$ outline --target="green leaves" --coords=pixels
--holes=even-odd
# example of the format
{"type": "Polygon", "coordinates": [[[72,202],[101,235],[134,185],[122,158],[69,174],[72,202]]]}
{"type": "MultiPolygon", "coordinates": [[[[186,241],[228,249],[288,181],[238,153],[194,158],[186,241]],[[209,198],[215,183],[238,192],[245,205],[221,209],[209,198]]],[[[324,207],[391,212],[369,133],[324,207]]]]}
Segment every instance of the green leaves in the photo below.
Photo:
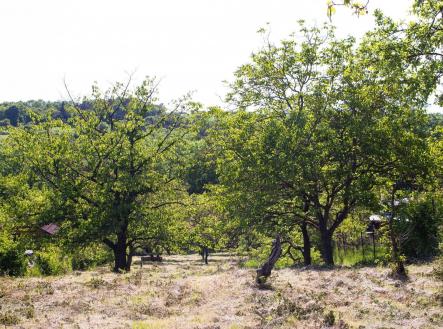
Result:
{"type": "MultiPolygon", "coordinates": [[[[221,181],[232,195],[232,207],[251,224],[270,235],[288,227],[292,229],[301,221],[307,221],[320,231],[325,249],[331,243],[327,241],[350,213],[358,207],[377,207],[374,189],[382,178],[387,180],[401,172],[416,177],[426,177],[430,163],[424,106],[435,85],[425,62],[411,62],[409,58],[410,41],[396,36],[397,25],[388,19],[380,19],[378,29],[367,34],[358,47],[352,38],[339,40],[334,37],[333,30],[327,27],[321,29],[300,27],[303,38],[282,40],[279,44],[266,43],[262,50],[251,56],[251,62],[240,67],[237,71],[228,100],[238,106],[238,112],[224,115],[220,130],[215,133],[224,152],[218,169],[221,181]]],[[[326,263],[331,260],[324,255],[326,263]]]]}
{"type": "Polygon", "coordinates": [[[353,0],[349,0],[337,1],[329,0],[325,3],[327,3],[327,16],[328,16],[330,20],[334,14],[335,14],[337,5],[338,6],[343,6],[351,8],[355,14],[359,16],[363,15],[368,14],[368,9],[369,1],[363,2],[353,0]]]}
{"type": "MultiPolygon", "coordinates": [[[[12,129],[6,143],[10,146],[10,160],[13,154],[20,159],[23,175],[32,177],[39,186],[37,192],[48,191],[53,200],[52,215],[46,219],[60,223],[66,244],[80,246],[108,239],[115,241],[122,236],[125,244],[123,251],[154,241],[159,242],[168,230],[169,224],[175,220],[169,209],[176,207],[182,197],[180,193],[186,193],[180,177],[181,173],[180,163],[177,159],[177,149],[182,146],[186,125],[184,113],[187,107],[187,98],[178,101],[170,111],[156,104],[156,81],[148,79],[132,90],[126,85],[118,83],[108,91],[102,92],[94,86],[92,97],[84,100],[80,104],[70,103],[72,116],[68,122],[55,119],[33,125],[26,129],[20,127],[12,129]]],[[[35,208],[38,204],[38,196],[33,197],[30,190],[25,197],[33,202],[35,208]]]]}

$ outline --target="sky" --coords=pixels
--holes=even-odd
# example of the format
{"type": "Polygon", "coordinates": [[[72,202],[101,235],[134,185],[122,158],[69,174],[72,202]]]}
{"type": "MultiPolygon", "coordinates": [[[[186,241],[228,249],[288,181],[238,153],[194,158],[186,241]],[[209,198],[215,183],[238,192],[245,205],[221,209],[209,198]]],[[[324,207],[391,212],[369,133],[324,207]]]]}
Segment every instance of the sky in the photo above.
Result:
{"type": "MultiPolygon", "coordinates": [[[[55,100],[68,99],[63,80],[75,97],[90,94],[92,84],[96,81],[102,88],[106,88],[116,81],[126,82],[130,74],[136,83],[146,76],[154,76],[160,79],[160,101],[166,103],[189,92],[194,92],[193,99],[206,105],[221,105],[226,89],[225,81],[232,81],[235,69],[246,62],[253,51],[259,49],[263,41],[257,30],[269,23],[272,40],[278,41],[296,30],[298,20],[303,19],[310,25],[319,25],[328,20],[326,13],[326,0],[156,0],[1,0],[0,5],[0,40],[2,48],[0,64],[0,102],[34,99],[55,100]]],[[[371,14],[360,17],[353,15],[351,10],[339,7],[333,18],[339,36],[353,35],[358,37],[373,27],[374,21],[371,14]]],[[[370,13],[377,8],[398,19],[406,19],[408,15],[410,0],[370,0],[370,13]]]]}

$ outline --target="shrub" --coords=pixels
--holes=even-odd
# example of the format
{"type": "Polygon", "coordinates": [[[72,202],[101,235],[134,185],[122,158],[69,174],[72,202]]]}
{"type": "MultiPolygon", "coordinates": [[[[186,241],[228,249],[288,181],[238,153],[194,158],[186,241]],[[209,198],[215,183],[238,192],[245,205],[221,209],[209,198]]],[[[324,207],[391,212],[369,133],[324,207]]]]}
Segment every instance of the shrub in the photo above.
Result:
{"type": "Polygon", "coordinates": [[[101,245],[96,244],[80,249],[73,253],[72,258],[72,270],[79,270],[83,271],[91,268],[109,263],[113,260],[113,256],[111,251],[107,248],[101,245]]]}
{"type": "Polygon", "coordinates": [[[54,246],[50,246],[36,253],[36,265],[42,275],[54,275],[65,274],[71,270],[71,265],[68,257],[63,255],[60,249],[54,246]]]}
{"type": "Polygon", "coordinates": [[[439,243],[439,227],[442,223],[443,208],[440,201],[429,198],[412,203],[405,208],[401,215],[402,219],[397,225],[400,234],[406,235],[406,239],[402,244],[402,253],[409,259],[422,259],[434,256],[438,253],[439,243]]]}
{"type": "Polygon", "coordinates": [[[27,265],[27,261],[24,254],[22,250],[18,249],[11,245],[10,249],[2,250],[0,249],[0,275],[22,276],[26,271],[27,265]]]}

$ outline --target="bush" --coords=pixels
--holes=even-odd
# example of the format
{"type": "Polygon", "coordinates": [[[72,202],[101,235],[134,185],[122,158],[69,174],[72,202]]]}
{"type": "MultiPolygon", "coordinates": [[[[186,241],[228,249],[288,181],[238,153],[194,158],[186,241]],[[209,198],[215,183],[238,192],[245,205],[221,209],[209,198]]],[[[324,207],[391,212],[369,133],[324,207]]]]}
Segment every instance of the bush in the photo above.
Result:
{"type": "Polygon", "coordinates": [[[12,247],[10,249],[4,250],[0,250],[0,275],[22,276],[25,274],[27,266],[27,261],[23,252],[19,249],[12,247]]]}
{"type": "Polygon", "coordinates": [[[105,247],[100,244],[94,244],[76,251],[72,256],[72,270],[79,270],[83,271],[94,267],[106,264],[112,261],[113,257],[112,253],[109,249],[105,247]]]}
{"type": "Polygon", "coordinates": [[[428,198],[418,202],[410,203],[402,213],[401,218],[402,219],[397,225],[400,234],[405,234],[406,238],[401,247],[403,254],[409,259],[422,259],[431,257],[438,254],[439,244],[439,226],[441,225],[443,212],[441,202],[428,198]]]}
{"type": "Polygon", "coordinates": [[[71,270],[71,265],[68,257],[63,255],[60,249],[54,246],[50,246],[36,253],[36,265],[42,275],[54,275],[65,274],[71,270]]]}

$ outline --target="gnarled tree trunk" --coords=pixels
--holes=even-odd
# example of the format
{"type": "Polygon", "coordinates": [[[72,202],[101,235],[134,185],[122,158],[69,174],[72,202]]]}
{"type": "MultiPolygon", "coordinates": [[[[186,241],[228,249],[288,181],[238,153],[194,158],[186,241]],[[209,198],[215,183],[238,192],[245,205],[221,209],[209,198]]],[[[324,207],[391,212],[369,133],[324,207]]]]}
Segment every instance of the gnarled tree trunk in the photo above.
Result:
{"type": "Polygon", "coordinates": [[[257,270],[256,282],[259,284],[264,284],[269,276],[270,276],[273,268],[275,264],[281,255],[282,253],[281,242],[280,235],[277,235],[275,240],[273,243],[273,245],[271,253],[267,261],[263,264],[261,268],[257,270]]]}

